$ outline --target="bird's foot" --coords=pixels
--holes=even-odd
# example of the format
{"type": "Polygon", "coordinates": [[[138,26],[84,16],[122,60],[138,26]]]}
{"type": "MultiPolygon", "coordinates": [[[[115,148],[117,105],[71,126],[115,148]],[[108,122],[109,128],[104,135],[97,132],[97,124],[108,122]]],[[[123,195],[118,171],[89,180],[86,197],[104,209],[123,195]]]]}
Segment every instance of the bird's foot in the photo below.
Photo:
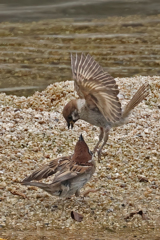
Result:
{"type": "Polygon", "coordinates": [[[82,194],[83,198],[87,196],[90,192],[96,192],[100,190],[98,189],[89,189],[85,190],[82,194]]]}
{"type": "Polygon", "coordinates": [[[96,149],[99,147],[95,147],[93,151],[92,152],[94,155],[94,157],[97,151],[98,155],[98,162],[100,162],[101,158],[101,151],[96,149]]]}
{"type": "Polygon", "coordinates": [[[108,151],[104,150],[103,153],[101,148],[98,152],[97,150],[98,156],[98,162],[100,163],[102,155],[105,159],[105,155],[106,157],[108,155],[108,151]]]}
{"type": "Polygon", "coordinates": [[[104,152],[103,154],[102,149],[97,150],[97,148],[93,148],[95,149],[91,152],[94,154],[94,157],[97,151],[98,157],[98,162],[99,164],[101,160],[101,156],[104,155],[104,156],[107,155],[107,152],[104,152]]]}

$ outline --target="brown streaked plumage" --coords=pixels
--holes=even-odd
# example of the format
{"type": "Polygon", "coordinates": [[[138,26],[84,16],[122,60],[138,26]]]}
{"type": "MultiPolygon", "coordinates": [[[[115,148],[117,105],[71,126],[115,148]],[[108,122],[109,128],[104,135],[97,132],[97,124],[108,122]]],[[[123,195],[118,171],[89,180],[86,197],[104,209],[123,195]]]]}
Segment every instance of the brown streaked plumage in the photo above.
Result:
{"type": "Polygon", "coordinates": [[[90,179],[95,171],[95,162],[93,158],[93,154],[89,150],[89,149],[81,134],[75,147],[74,154],[68,157],[64,157],[53,160],[48,164],[44,165],[27,177],[21,182],[22,185],[26,185],[35,186],[40,188],[52,195],[67,198],[74,194],[77,196],[80,194],[80,190],[90,179]],[[47,178],[55,173],[52,183],[48,184],[40,182],[31,182],[34,180],[40,180],[44,178],[47,178]]]}
{"type": "Polygon", "coordinates": [[[103,142],[98,152],[98,158],[100,161],[101,153],[102,149],[108,140],[109,132],[112,127],[117,127],[122,125],[126,123],[128,117],[133,109],[144,99],[148,96],[150,87],[148,83],[144,83],[138,90],[126,106],[122,112],[120,100],[118,98],[119,91],[115,79],[106,72],[104,72],[103,68],[88,54],[86,57],[83,53],[80,55],[71,55],[71,65],[74,81],[74,86],[80,98],[71,100],[63,109],[63,115],[66,120],[69,127],[73,128],[74,123],[79,119],[84,120],[93,125],[100,127],[100,131],[99,140],[95,147],[93,152],[95,152],[103,139],[103,142]]]}
{"type": "Polygon", "coordinates": [[[103,114],[107,121],[111,122],[115,122],[119,120],[121,116],[121,105],[119,101],[117,96],[119,93],[118,87],[114,78],[103,70],[103,69],[89,54],[86,56],[82,53],[81,55],[71,56],[71,64],[75,87],[75,89],[80,97],[85,99],[87,104],[92,108],[97,107],[102,114],[103,114]]]}

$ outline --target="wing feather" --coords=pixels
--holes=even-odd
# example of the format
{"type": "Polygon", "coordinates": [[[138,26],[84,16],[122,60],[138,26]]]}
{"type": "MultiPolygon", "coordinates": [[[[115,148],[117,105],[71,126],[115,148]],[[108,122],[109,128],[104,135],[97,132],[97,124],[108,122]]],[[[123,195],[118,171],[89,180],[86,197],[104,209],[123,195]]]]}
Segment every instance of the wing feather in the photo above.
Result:
{"type": "Polygon", "coordinates": [[[120,103],[117,95],[119,94],[118,86],[114,78],[106,72],[105,73],[103,69],[89,54],[86,56],[82,53],[81,55],[75,54],[77,55],[71,55],[71,66],[74,80],[75,89],[80,97],[81,98],[85,98],[89,108],[91,106],[93,108],[97,107],[102,114],[103,114],[107,121],[111,122],[115,122],[119,120],[121,116],[121,103],[120,103]]]}
{"type": "Polygon", "coordinates": [[[74,178],[83,174],[84,173],[88,172],[93,167],[91,166],[82,166],[77,164],[73,161],[72,163],[71,161],[70,168],[68,165],[68,170],[62,171],[55,175],[54,180],[53,178],[53,183],[61,182],[64,181],[74,178]]]}
{"type": "Polygon", "coordinates": [[[49,162],[49,164],[44,165],[40,167],[40,168],[35,171],[30,175],[23,180],[23,182],[28,182],[34,180],[40,180],[44,178],[48,178],[50,176],[54,174],[58,171],[60,171],[65,168],[70,161],[70,158],[68,157],[64,157],[56,159],[55,159],[49,162]]]}

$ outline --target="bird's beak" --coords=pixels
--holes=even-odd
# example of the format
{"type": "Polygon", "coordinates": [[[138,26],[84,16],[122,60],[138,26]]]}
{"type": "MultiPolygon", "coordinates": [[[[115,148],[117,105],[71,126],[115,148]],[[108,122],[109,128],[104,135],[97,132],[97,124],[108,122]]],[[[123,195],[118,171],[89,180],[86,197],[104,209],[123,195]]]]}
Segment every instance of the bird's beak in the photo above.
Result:
{"type": "Polygon", "coordinates": [[[79,138],[79,141],[84,141],[84,139],[82,135],[82,133],[79,138]]]}
{"type": "Polygon", "coordinates": [[[68,129],[69,129],[71,125],[71,130],[74,126],[74,122],[72,121],[71,120],[68,124],[68,129]]]}

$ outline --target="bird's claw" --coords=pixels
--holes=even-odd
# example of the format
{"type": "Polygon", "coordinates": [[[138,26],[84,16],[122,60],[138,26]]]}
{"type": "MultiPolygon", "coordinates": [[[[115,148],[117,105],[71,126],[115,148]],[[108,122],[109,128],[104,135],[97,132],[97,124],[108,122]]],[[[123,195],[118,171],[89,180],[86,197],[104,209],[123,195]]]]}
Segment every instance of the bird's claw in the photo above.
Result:
{"type": "Polygon", "coordinates": [[[83,194],[83,198],[87,196],[90,192],[96,192],[100,190],[101,189],[89,189],[85,190],[82,194],[83,194]]]}
{"type": "Polygon", "coordinates": [[[102,151],[101,150],[97,150],[97,148],[96,146],[92,152],[94,155],[94,157],[97,151],[98,157],[98,161],[100,164],[101,157],[101,153],[102,151]]]}

